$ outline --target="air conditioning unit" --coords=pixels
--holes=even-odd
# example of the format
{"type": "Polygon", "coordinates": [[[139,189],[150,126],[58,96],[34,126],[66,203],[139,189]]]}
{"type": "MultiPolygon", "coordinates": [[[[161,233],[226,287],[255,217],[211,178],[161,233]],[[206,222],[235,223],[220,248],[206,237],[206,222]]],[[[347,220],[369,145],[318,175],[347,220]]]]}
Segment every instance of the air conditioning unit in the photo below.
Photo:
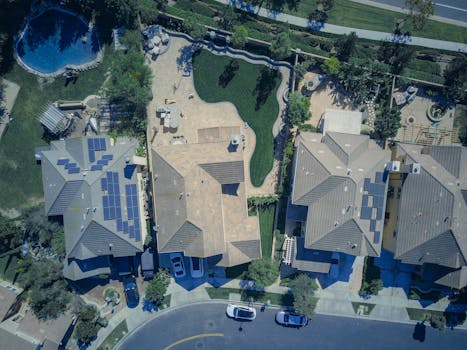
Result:
{"type": "Polygon", "coordinates": [[[387,170],[391,172],[398,172],[400,171],[400,167],[401,165],[400,161],[392,161],[387,164],[387,170]]]}

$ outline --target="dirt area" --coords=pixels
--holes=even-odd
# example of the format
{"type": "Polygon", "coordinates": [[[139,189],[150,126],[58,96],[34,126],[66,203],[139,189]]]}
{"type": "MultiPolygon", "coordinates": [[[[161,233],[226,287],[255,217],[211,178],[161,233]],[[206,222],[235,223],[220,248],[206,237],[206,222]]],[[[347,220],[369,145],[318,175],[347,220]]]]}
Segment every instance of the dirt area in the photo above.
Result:
{"type": "Polygon", "coordinates": [[[206,103],[197,95],[193,81],[193,75],[183,77],[183,70],[177,62],[191,44],[184,39],[171,37],[170,47],[166,52],[150,63],[154,78],[152,86],[152,93],[154,97],[148,108],[148,137],[153,147],[174,143],[178,140],[189,143],[198,143],[198,129],[216,127],[239,127],[241,135],[245,135],[245,147],[243,151],[245,159],[245,180],[247,195],[257,195],[274,193],[278,168],[278,164],[275,163],[272,171],[266,178],[262,186],[257,188],[251,184],[250,177],[249,162],[254,150],[256,141],[255,134],[243,121],[234,105],[229,102],[213,103],[206,103]],[[179,127],[175,130],[164,128],[161,120],[156,112],[156,108],[166,103],[175,103],[182,116],[179,121],[179,127]]]}
{"type": "Polygon", "coordinates": [[[10,120],[10,114],[12,110],[18,94],[20,89],[20,86],[12,82],[2,79],[1,83],[4,85],[4,102],[0,101],[0,107],[4,107],[5,109],[3,114],[0,114],[0,138],[2,137],[3,133],[6,128],[8,123],[10,120]]]}
{"type": "MultiPolygon", "coordinates": [[[[350,100],[343,92],[339,90],[333,82],[328,80],[323,80],[312,93],[310,97],[310,110],[312,117],[305,123],[318,127],[320,121],[324,113],[327,108],[355,111],[358,109],[353,106],[350,100]]],[[[318,74],[313,72],[309,72],[305,74],[304,79],[300,82],[298,91],[301,91],[306,81],[309,80],[317,81],[318,74]]]]}

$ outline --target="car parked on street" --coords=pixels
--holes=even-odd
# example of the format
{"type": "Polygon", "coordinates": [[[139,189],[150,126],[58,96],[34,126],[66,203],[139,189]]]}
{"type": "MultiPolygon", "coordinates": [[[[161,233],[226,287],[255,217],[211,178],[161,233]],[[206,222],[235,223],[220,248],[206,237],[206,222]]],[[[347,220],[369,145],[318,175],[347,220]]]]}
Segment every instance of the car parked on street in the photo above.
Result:
{"type": "Polygon", "coordinates": [[[279,311],[278,313],[277,311],[275,318],[277,323],[278,323],[285,326],[295,327],[299,327],[306,326],[308,322],[308,318],[304,315],[296,314],[291,312],[283,311],[279,311]]]}
{"type": "Polygon", "coordinates": [[[195,257],[191,257],[190,260],[191,266],[190,264],[191,276],[194,278],[199,278],[203,277],[204,273],[203,262],[204,264],[204,259],[195,257]]]}
{"type": "Polygon", "coordinates": [[[233,318],[239,320],[246,320],[251,321],[255,319],[256,317],[256,309],[252,307],[242,306],[230,304],[228,304],[227,307],[226,312],[228,316],[228,317],[233,318]]]}
{"type": "Polygon", "coordinates": [[[130,308],[134,308],[138,306],[139,304],[139,295],[136,283],[135,282],[130,280],[131,281],[127,281],[124,285],[124,289],[127,305],[130,308]]]}
{"type": "Polygon", "coordinates": [[[186,274],[183,259],[183,257],[181,253],[171,253],[170,256],[170,260],[172,265],[173,273],[175,278],[181,278],[185,277],[186,274]]]}

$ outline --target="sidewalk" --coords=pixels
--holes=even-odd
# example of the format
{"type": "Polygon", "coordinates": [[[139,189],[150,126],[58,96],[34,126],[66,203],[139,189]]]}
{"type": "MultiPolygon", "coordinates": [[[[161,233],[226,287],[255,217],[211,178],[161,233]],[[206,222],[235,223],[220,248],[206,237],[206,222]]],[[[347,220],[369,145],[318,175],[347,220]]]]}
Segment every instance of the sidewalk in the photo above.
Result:
{"type": "Polygon", "coordinates": [[[348,34],[355,32],[358,37],[372,40],[383,41],[391,41],[404,43],[408,45],[412,45],[458,52],[467,52],[467,44],[425,38],[396,36],[392,33],[390,33],[353,28],[307,20],[308,19],[270,10],[270,9],[250,5],[238,0],[214,0],[217,2],[227,5],[232,5],[240,10],[255,14],[259,16],[281,22],[292,24],[297,26],[339,35],[348,34]]]}

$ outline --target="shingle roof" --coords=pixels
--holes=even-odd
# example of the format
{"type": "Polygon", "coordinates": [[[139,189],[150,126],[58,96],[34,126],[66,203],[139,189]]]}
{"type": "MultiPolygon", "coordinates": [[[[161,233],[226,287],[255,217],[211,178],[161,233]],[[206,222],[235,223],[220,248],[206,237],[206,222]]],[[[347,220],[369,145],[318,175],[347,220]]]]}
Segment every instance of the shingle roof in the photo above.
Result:
{"type": "Polygon", "coordinates": [[[467,286],[467,266],[466,266],[461,267],[461,268],[451,272],[442,277],[435,282],[439,284],[447,286],[453,288],[460,289],[466,286],[467,286]]]}
{"type": "Polygon", "coordinates": [[[2,349],[27,350],[34,350],[37,348],[37,344],[35,344],[24,339],[12,333],[11,333],[4,329],[0,328],[0,343],[2,347],[2,349]]]}
{"type": "Polygon", "coordinates": [[[421,167],[420,174],[408,174],[404,176],[399,207],[399,216],[395,257],[405,262],[415,264],[432,263],[455,268],[465,266],[467,261],[467,208],[462,191],[467,187],[467,148],[459,146],[437,146],[426,149],[420,146],[404,144],[399,144],[397,150],[397,156],[402,158],[406,164],[419,163],[421,167]]]}
{"type": "MultiPolygon", "coordinates": [[[[131,162],[137,148],[137,141],[121,137],[113,144],[108,137],[86,137],[52,142],[50,150],[42,152],[42,168],[46,215],[63,215],[65,232],[67,258],[83,260],[105,255],[122,256],[131,256],[142,251],[144,233],[137,191],[138,183],[136,172],[136,166],[131,162]]],[[[88,275],[92,272],[81,273],[71,262],[67,269],[69,278],[88,275]]]]}
{"type": "Polygon", "coordinates": [[[26,312],[18,327],[17,332],[33,338],[37,340],[41,344],[46,338],[57,344],[61,342],[72,323],[72,317],[62,314],[55,319],[45,320],[47,321],[40,320],[35,316],[31,310],[26,312]]]}
{"type": "Polygon", "coordinates": [[[363,255],[378,256],[381,248],[381,234],[384,222],[383,217],[387,186],[387,174],[385,168],[390,159],[390,152],[383,150],[366,136],[328,132],[325,136],[315,133],[302,133],[297,137],[292,199],[293,204],[308,206],[304,248],[331,251],[339,251],[354,255],[363,255]]]}
{"type": "Polygon", "coordinates": [[[158,227],[158,244],[159,252],[170,252],[183,251],[187,256],[206,257],[223,254],[220,264],[228,266],[239,264],[261,256],[259,240],[259,224],[257,218],[248,217],[245,187],[243,152],[239,149],[229,150],[229,142],[211,142],[205,143],[160,146],[153,149],[152,158],[154,177],[154,195],[155,209],[158,227]]]}

